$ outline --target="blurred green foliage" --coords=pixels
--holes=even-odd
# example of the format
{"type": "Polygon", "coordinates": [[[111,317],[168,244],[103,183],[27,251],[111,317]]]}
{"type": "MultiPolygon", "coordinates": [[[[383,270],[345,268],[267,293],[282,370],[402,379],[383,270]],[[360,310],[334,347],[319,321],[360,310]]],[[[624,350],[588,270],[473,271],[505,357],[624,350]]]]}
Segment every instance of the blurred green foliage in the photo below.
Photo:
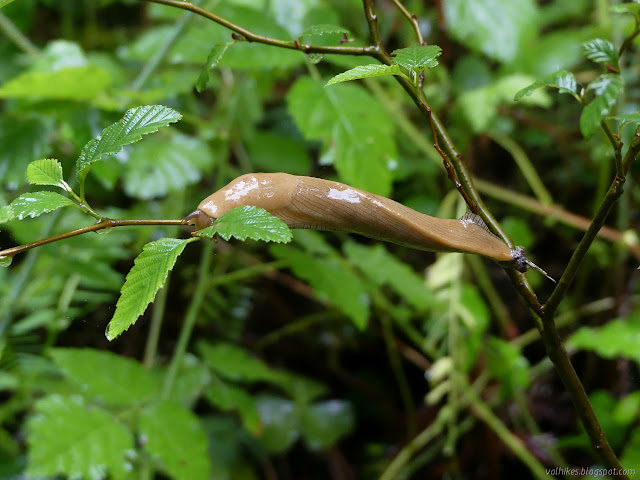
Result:
{"type": "MultiPolygon", "coordinates": [[[[529,317],[498,266],[457,254],[436,255],[331,232],[295,231],[293,245],[218,240],[213,259],[208,260],[209,241],[189,242],[188,230],[173,226],[115,228],[103,235],[89,234],[33,249],[0,270],[0,477],[151,479],[380,478],[428,478],[444,475],[511,479],[525,464],[476,416],[458,376],[463,374],[477,395],[542,466],[595,466],[598,462],[563,395],[529,317]],[[104,334],[135,256],[169,244],[178,250],[157,262],[169,281],[137,323],[110,344],[104,334]]],[[[81,186],[88,204],[106,218],[182,219],[204,198],[244,172],[267,171],[332,178],[393,198],[426,213],[453,218],[465,210],[432,145],[431,129],[391,75],[325,86],[337,74],[375,62],[362,56],[314,55],[233,39],[229,30],[205,18],[168,6],[139,1],[56,2],[49,0],[0,1],[0,208],[0,222],[0,250],[89,225],[94,221],[49,191],[59,186],[59,166],[72,190],[81,186]],[[181,121],[133,144],[127,110],[144,105],[163,105],[182,115],[181,121]],[[31,161],[55,158],[28,180],[24,173],[31,161]]],[[[610,142],[598,126],[604,118],[627,145],[638,122],[638,41],[632,40],[620,58],[617,50],[634,31],[638,4],[591,0],[485,0],[407,1],[428,44],[442,47],[437,67],[421,58],[414,29],[393,2],[374,2],[382,41],[389,52],[402,51],[397,63],[422,82],[422,87],[474,174],[489,186],[479,187],[494,215],[552,276],[559,277],[582,234],[567,212],[591,218],[615,172],[610,142]],[[562,206],[566,215],[549,214],[549,202],[562,206]]],[[[637,239],[634,233],[639,197],[635,165],[610,226],[625,235],[626,243],[600,240],[589,254],[559,315],[577,368],[607,434],[626,467],[637,468],[640,448],[636,339],[638,335],[637,239]]],[[[199,5],[259,35],[317,45],[367,46],[369,33],[361,2],[354,0],[202,0],[199,5]]],[[[140,314],[163,282],[161,277],[137,290],[140,314]]],[[[530,274],[543,299],[553,288],[530,274]]],[[[148,130],[143,135],[177,120],[177,115],[148,130]]]]}

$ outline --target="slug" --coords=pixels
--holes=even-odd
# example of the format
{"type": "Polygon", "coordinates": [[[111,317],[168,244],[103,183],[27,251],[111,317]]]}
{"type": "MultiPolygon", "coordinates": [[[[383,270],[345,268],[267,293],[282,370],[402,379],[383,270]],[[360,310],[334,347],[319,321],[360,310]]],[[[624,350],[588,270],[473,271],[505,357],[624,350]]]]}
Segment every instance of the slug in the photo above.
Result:
{"type": "Polygon", "coordinates": [[[530,267],[545,273],[525,257],[523,247],[511,248],[496,236],[491,233],[481,218],[474,214],[467,214],[460,219],[440,219],[423,214],[390,199],[337,182],[311,177],[290,175],[285,173],[254,173],[240,176],[226,186],[204,199],[195,211],[185,218],[184,223],[194,225],[199,229],[209,226],[214,220],[235,207],[249,205],[263,208],[286,223],[291,228],[342,231],[354,233],[420,250],[450,252],[462,252],[482,255],[504,265],[512,266],[522,273],[530,267]]]}

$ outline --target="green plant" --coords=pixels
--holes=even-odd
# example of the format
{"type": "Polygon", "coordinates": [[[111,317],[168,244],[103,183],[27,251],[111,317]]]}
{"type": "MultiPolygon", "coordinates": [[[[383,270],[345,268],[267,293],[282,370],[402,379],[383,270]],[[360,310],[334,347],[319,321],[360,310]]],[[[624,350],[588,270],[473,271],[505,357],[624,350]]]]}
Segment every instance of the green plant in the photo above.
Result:
{"type": "MultiPolygon", "coordinates": [[[[593,451],[584,464],[611,468],[636,467],[638,405],[634,382],[622,390],[578,377],[557,330],[588,314],[599,324],[617,309],[621,318],[597,329],[579,329],[568,344],[635,367],[635,358],[618,339],[634,336],[635,288],[627,283],[628,254],[640,257],[630,220],[638,194],[620,196],[640,147],[633,62],[640,10],[635,1],[600,9],[592,24],[586,21],[590,1],[552,2],[542,7],[529,0],[444,1],[440,13],[420,2],[379,4],[371,2],[201,2],[154,0],[148,4],[91,4],[84,11],[51,7],[62,16],[62,40],[49,41],[42,51],[20,32],[42,13],[23,0],[0,11],[0,27],[14,42],[2,47],[7,68],[0,89],[4,102],[0,128],[3,228],[19,246],[1,250],[0,289],[0,383],[7,401],[0,407],[1,456],[7,459],[6,475],[151,478],[157,470],[173,478],[254,478],[281,470],[321,478],[347,475],[340,444],[360,477],[410,478],[446,463],[449,473],[466,472],[486,454],[468,457],[465,445],[478,443],[473,427],[481,424],[500,440],[488,444],[507,466],[513,456],[537,478],[546,478],[545,466],[573,466],[572,453],[593,451]],[[334,174],[342,181],[384,195],[441,216],[461,215],[468,207],[511,247],[513,237],[539,255],[560,278],[553,289],[508,267],[509,289],[499,280],[497,267],[456,254],[441,254],[423,278],[417,271],[429,258],[380,244],[304,231],[296,232],[293,246],[196,242],[212,235],[288,243],[292,233],[277,219],[253,207],[233,211],[194,237],[175,228],[203,197],[243,171],[334,174]],[[532,407],[536,384],[551,385],[548,360],[552,361],[585,431],[572,436],[532,407]],[[96,21],[98,12],[146,11],[155,24],[125,34],[129,42],[116,51],[118,33],[96,21]],[[522,350],[538,337],[526,331],[528,308],[548,354],[522,350]],[[323,474],[298,465],[299,458],[327,458],[323,474]],[[447,20],[447,32],[424,34],[439,13],[447,20]],[[60,188],[65,192],[27,191],[21,178],[26,170],[28,184],[60,188]],[[541,442],[543,428],[562,438],[561,448],[541,442]],[[603,225],[616,201],[621,205],[615,229],[603,225]],[[551,86],[570,95],[554,98],[539,88],[551,86]],[[510,419],[499,406],[516,405],[519,413],[510,419]],[[595,292],[590,286],[605,274],[612,278],[595,292]],[[155,298],[148,322],[136,322],[155,298]],[[440,163],[456,190],[443,186],[440,163]],[[77,229],[83,214],[98,223],[77,229]],[[505,202],[485,206],[480,194],[505,202]],[[429,413],[430,421],[420,425],[418,410],[429,413]],[[132,328],[107,348],[102,328],[110,340],[132,328]],[[586,231],[574,249],[575,229],[586,231]],[[126,261],[138,255],[125,280],[126,261]],[[510,305],[513,290],[525,303],[510,305]],[[475,181],[463,149],[481,180],[475,181]],[[394,457],[384,452],[391,446],[401,448],[394,457]],[[545,245],[566,244],[553,254],[545,245]],[[598,235],[621,246],[596,242],[598,235]],[[297,439],[312,453],[300,453],[297,439]],[[201,255],[187,244],[202,244],[201,255]],[[18,52],[30,58],[21,67],[18,52]],[[246,283],[260,276],[268,283],[246,283]],[[86,28],[76,29],[78,14],[86,28]],[[511,157],[517,167],[503,167],[511,157]]],[[[589,362],[578,358],[579,369],[588,373],[589,362]]],[[[541,399],[553,411],[556,399],[541,399]]]]}

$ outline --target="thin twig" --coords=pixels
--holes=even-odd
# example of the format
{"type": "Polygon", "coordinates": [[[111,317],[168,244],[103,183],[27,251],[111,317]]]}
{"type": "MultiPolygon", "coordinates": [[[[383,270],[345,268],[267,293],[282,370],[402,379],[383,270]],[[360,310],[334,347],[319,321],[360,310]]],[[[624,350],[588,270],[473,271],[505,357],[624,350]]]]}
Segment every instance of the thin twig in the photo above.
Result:
{"type": "Polygon", "coordinates": [[[415,31],[418,38],[419,45],[426,45],[426,42],[425,42],[421,32],[419,22],[417,17],[415,14],[411,14],[402,3],[398,0],[392,0],[393,2],[402,13],[409,21],[412,25],[415,31]]]}
{"type": "Polygon", "coordinates": [[[349,46],[320,46],[304,44],[296,40],[289,41],[281,40],[257,34],[231,22],[215,14],[188,1],[176,0],[147,0],[153,3],[157,3],[190,11],[209,19],[231,30],[244,37],[245,41],[260,43],[293,50],[297,50],[307,53],[344,54],[359,56],[365,55],[371,55],[375,47],[367,46],[361,46],[357,47],[349,46]]]}
{"type": "Polygon", "coordinates": [[[0,251],[0,257],[13,257],[15,255],[40,246],[87,233],[115,227],[128,226],[170,225],[183,225],[185,221],[181,220],[145,219],[119,220],[105,219],[103,221],[90,226],[67,232],[30,243],[14,247],[0,251]]]}
{"type": "Polygon", "coordinates": [[[10,19],[0,12],[0,30],[20,48],[26,53],[32,57],[36,57],[40,55],[40,51],[13,23],[10,19]]]}

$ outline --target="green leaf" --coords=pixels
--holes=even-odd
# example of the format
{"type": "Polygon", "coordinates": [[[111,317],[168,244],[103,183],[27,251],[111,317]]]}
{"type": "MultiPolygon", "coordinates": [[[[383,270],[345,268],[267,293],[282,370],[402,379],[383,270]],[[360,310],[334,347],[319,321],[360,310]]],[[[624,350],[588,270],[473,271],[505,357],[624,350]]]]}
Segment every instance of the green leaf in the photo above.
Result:
{"type": "Polygon", "coordinates": [[[619,13],[637,15],[640,13],[640,3],[632,2],[626,2],[628,3],[623,3],[616,5],[609,6],[609,10],[613,13],[619,13]]]}
{"type": "Polygon", "coordinates": [[[546,86],[558,88],[561,93],[569,93],[580,102],[580,98],[578,94],[578,85],[574,76],[571,72],[565,71],[559,71],[541,78],[530,85],[517,92],[514,98],[515,102],[519,100],[523,97],[530,94],[535,90],[541,87],[546,87],[546,86]]]}
{"type": "Polygon", "coordinates": [[[625,126],[630,123],[635,123],[640,124],[640,112],[635,112],[627,114],[612,116],[609,118],[615,119],[621,122],[620,126],[620,130],[625,126]]]}
{"type": "Polygon", "coordinates": [[[229,47],[235,43],[235,41],[230,42],[219,42],[213,47],[207,58],[207,60],[196,82],[196,90],[201,93],[206,87],[211,77],[211,73],[212,69],[216,68],[229,47]]]}
{"type": "Polygon", "coordinates": [[[299,437],[300,419],[299,412],[295,403],[289,400],[270,395],[261,395],[256,400],[258,409],[262,422],[264,428],[260,436],[260,441],[270,453],[280,453],[288,450],[299,437]]]}
{"type": "Polygon", "coordinates": [[[612,107],[616,104],[617,98],[623,89],[623,80],[620,75],[612,74],[604,74],[595,78],[588,86],[588,90],[595,93],[596,97],[584,108],[580,118],[580,128],[583,135],[586,138],[590,137],[598,126],[604,116],[608,115],[612,107]]]}
{"type": "Polygon", "coordinates": [[[579,349],[593,351],[602,357],[608,359],[614,359],[618,357],[628,358],[640,363],[640,336],[637,335],[640,330],[640,313],[636,311],[632,315],[627,318],[618,318],[611,321],[601,327],[582,327],[573,334],[567,342],[567,346],[579,349]]]}
{"type": "Polygon", "coordinates": [[[186,187],[199,181],[205,172],[209,172],[215,162],[215,158],[206,142],[198,138],[179,133],[170,135],[151,137],[135,145],[130,149],[128,162],[124,166],[124,173],[123,178],[124,188],[129,196],[146,200],[163,196],[170,192],[183,191],[186,187]]]}
{"type": "Polygon", "coordinates": [[[33,185],[42,185],[61,186],[60,182],[63,180],[63,171],[61,163],[55,159],[44,159],[31,162],[27,167],[26,173],[27,181],[33,185]]]}
{"type": "Polygon", "coordinates": [[[330,79],[325,86],[327,86],[338,83],[357,79],[381,76],[398,75],[408,78],[404,73],[402,73],[398,65],[390,65],[372,64],[370,65],[359,66],[337,75],[330,79]]]}
{"type": "Polygon", "coordinates": [[[133,435],[104,410],[85,406],[80,397],[62,397],[58,395],[50,395],[35,403],[35,415],[28,421],[27,432],[27,440],[29,448],[27,475],[31,477],[54,477],[59,475],[90,480],[102,480],[107,476],[116,480],[126,478],[132,468],[127,459],[134,447],[133,435]]]}
{"type": "Polygon", "coordinates": [[[285,259],[290,262],[291,268],[298,277],[309,282],[314,289],[317,297],[321,300],[330,300],[333,304],[350,318],[358,329],[364,329],[368,323],[370,299],[360,279],[342,263],[337,258],[325,257],[318,258],[291,247],[275,245],[271,247],[272,254],[278,258],[285,259]]]}
{"type": "Polygon", "coordinates": [[[0,0],[0,8],[1,8],[11,3],[16,0],[0,0]]]}
{"type": "Polygon", "coordinates": [[[261,431],[262,425],[256,404],[252,395],[242,388],[225,383],[216,378],[206,392],[206,396],[209,402],[214,406],[223,411],[238,411],[243,424],[247,430],[256,435],[261,431]]]}
{"type": "Polygon", "coordinates": [[[301,421],[302,436],[309,447],[314,450],[327,449],[336,443],[340,438],[353,430],[355,423],[352,407],[350,403],[342,400],[330,400],[319,402],[306,406],[302,412],[301,421]]]}
{"type": "Polygon", "coordinates": [[[263,362],[242,348],[238,346],[228,343],[221,343],[213,345],[202,342],[198,346],[204,361],[213,368],[215,372],[227,379],[236,381],[251,382],[262,381],[273,383],[279,379],[279,373],[271,368],[263,362]]]}
{"type": "Polygon", "coordinates": [[[504,397],[510,396],[517,391],[523,391],[529,386],[529,365],[527,360],[515,346],[499,338],[491,336],[488,340],[488,344],[486,349],[487,355],[487,366],[492,375],[500,380],[504,397]]]}
{"type": "Polygon", "coordinates": [[[389,253],[383,245],[379,244],[369,247],[353,242],[347,242],[344,247],[345,253],[359,269],[366,273],[369,279],[378,285],[388,285],[399,295],[416,307],[423,310],[434,303],[433,293],[426,288],[424,279],[413,271],[407,264],[403,263],[394,256],[389,253]]]}
{"type": "Polygon", "coordinates": [[[164,284],[178,257],[182,252],[187,244],[196,239],[185,240],[169,238],[164,238],[144,245],[142,253],[134,260],[134,265],[128,274],[121,290],[121,295],[117,303],[115,313],[107,328],[106,336],[108,340],[113,340],[137,321],[138,317],[143,314],[147,307],[153,300],[157,292],[164,284]]]}
{"type": "Polygon", "coordinates": [[[395,126],[388,113],[366,90],[355,84],[342,84],[326,90],[322,84],[307,77],[302,77],[293,85],[287,96],[288,109],[306,140],[319,140],[323,142],[324,147],[320,161],[324,164],[333,164],[338,171],[341,181],[365,190],[385,196],[389,194],[398,155],[394,136],[395,126]]]}
{"type": "Polygon", "coordinates": [[[393,51],[392,56],[397,64],[405,68],[415,72],[419,72],[425,69],[436,67],[439,63],[437,59],[441,54],[442,50],[438,45],[419,46],[413,46],[393,51]]]}
{"type": "Polygon", "coordinates": [[[597,63],[604,64],[608,64],[617,68],[618,64],[618,53],[612,42],[600,38],[596,38],[582,44],[582,50],[584,55],[589,59],[597,63]]]}
{"type": "Polygon", "coordinates": [[[257,131],[248,142],[246,146],[251,159],[256,171],[266,171],[285,172],[296,175],[308,175],[311,170],[312,162],[309,153],[304,142],[301,138],[294,138],[276,133],[271,131],[257,131]]]}
{"type": "Polygon", "coordinates": [[[62,207],[75,205],[73,201],[66,197],[54,192],[44,191],[27,193],[20,196],[11,202],[11,206],[17,219],[22,220],[28,216],[34,218],[44,213],[48,213],[62,207]]]}
{"type": "Polygon", "coordinates": [[[15,190],[19,185],[23,184],[25,177],[25,171],[31,161],[44,157],[51,147],[49,141],[55,122],[50,122],[48,116],[42,115],[35,118],[11,115],[6,112],[0,117],[0,156],[0,183],[9,186],[11,190],[15,190]]]}
{"type": "Polygon", "coordinates": [[[319,25],[314,25],[307,28],[303,31],[299,38],[300,39],[306,36],[318,35],[339,34],[350,33],[348,29],[339,26],[324,24],[317,24],[319,25]]]}
{"type": "Polygon", "coordinates": [[[261,208],[253,206],[240,206],[229,211],[216,220],[213,225],[202,230],[198,231],[198,235],[210,238],[217,234],[228,241],[231,237],[244,241],[248,238],[270,242],[285,243],[291,241],[292,237],[291,231],[283,221],[261,208]]]}
{"type": "Polygon", "coordinates": [[[0,98],[20,98],[34,100],[67,100],[99,103],[100,97],[111,83],[111,77],[109,73],[100,67],[88,65],[78,67],[61,69],[54,72],[24,72],[13,78],[0,87],[0,98]]]}
{"type": "Polygon", "coordinates": [[[175,403],[167,401],[162,401],[146,408],[141,412],[139,430],[144,442],[144,448],[159,462],[162,467],[174,480],[208,480],[211,468],[208,452],[209,442],[197,416],[192,412],[175,403]]]}
{"type": "Polygon", "coordinates": [[[16,217],[15,211],[14,211],[12,206],[11,205],[8,205],[0,207],[0,224],[8,222],[12,220],[16,217]]]}
{"type": "Polygon", "coordinates": [[[136,142],[144,135],[155,132],[160,128],[180,120],[181,115],[173,109],[159,105],[149,105],[129,109],[120,121],[105,128],[100,134],[85,145],[77,161],[77,174],[79,179],[83,179],[86,175],[90,166],[106,155],[117,153],[126,145],[136,142]]]}
{"type": "Polygon", "coordinates": [[[90,349],[57,348],[49,351],[50,355],[65,374],[80,385],[85,396],[98,397],[102,403],[121,405],[133,405],[139,403],[156,395],[160,387],[156,377],[134,360],[123,357],[107,351],[101,351],[90,349]]]}
{"type": "Polygon", "coordinates": [[[444,17],[447,23],[447,31],[455,38],[473,50],[481,52],[493,59],[506,63],[526,54],[524,50],[536,36],[539,12],[535,0],[475,0],[471,3],[467,0],[443,0],[444,17]]]}

